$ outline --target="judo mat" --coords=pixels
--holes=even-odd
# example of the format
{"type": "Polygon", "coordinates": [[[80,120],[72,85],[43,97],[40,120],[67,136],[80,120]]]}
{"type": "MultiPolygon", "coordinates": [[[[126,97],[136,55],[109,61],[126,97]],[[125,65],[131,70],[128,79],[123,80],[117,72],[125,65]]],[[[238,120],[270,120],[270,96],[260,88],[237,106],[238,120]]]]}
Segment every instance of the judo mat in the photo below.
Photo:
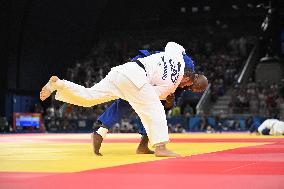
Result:
{"type": "Polygon", "coordinates": [[[139,134],[109,134],[101,147],[102,157],[95,156],[92,151],[90,134],[4,134],[0,135],[0,189],[40,189],[82,188],[86,189],[93,188],[143,189],[148,188],[159,189],[196,188],[200,189],[207,188],[221,188],[240,189],[249,188],[256,189],[261,188],[265,189],[284,188],[284,136],[258,136],[245,133],[222,133],[208,134],[204,133],[170,134],[171,141],[168,145],[169,149],[181,154],[184,157],[174,158],[158,158],[153,155],[135,154],[140,138],[139,134]]]}

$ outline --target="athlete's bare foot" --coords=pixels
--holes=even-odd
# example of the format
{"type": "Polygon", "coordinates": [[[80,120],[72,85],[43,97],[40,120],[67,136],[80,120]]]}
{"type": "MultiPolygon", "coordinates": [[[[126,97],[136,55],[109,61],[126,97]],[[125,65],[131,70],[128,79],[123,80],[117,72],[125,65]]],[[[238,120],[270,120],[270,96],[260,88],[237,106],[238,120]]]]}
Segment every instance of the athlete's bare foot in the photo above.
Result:
{"type": "Polygon", "coordinates": [[[55,82],[60,79],[56,76],[51,76],[50,80],[51,82],[55,82]]]}
{"type": "Polygon", "coordinates": [[[143,148],[137,148],[136,153],[137,154],[154,154],[155,152],[151,150],[147,147],[143,148]]]}
{"type": "Polygon", "coordinates": [[[95,132],[94,131],[91,135],[92,141],[93,152],[96,154],[94,155],[101,156],[103,155],[99,152],[101,145],[101,144],[103,140],[102,136],[95,132]]]}
{"type": "Polygon", "coordinates": [[[49,85],[50,85],[55,82],[59,79],[57,76],[52,76],[49,81],[42,89],[40,93],[40,99],[43,101],[48,98],[51,94],[52,92],[48,86],[49,85]]]}
{"type": "Polygon", "coordinates": [[[42,100],[43,101],[51,95],[51,91],[45,86],[44,86],[41,91],[40,94],[40,100],[42,100]]]}
{"type": "Polygon", "coordinates": [[[154,154],[154,151],[150,150],[148,146],[148,144],[149,140],[147,135],[142,135],[140,143],[136,151],[136,154],[154,154]]]}
{"type": "Polygon", "coordinates": [[[167,149],[165,144],[160,145],[156,146],[155,151],[155,156],[158,157],[180,157],[182,156],[178,154],[171,151],[167,149]]]}

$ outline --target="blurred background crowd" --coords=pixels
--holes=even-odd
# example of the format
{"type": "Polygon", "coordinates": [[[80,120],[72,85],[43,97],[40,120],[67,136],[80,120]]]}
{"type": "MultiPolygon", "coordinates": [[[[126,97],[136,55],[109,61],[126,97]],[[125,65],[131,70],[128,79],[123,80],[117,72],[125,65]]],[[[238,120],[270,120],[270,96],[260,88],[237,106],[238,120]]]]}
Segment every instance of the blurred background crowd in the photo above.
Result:
{"type": "MultiPolygon", "coordinates": [[[[274,34],[277,27],[281,28],[284,24],[278,20],[283,16],[281,2],[275,1],[260,3],[251,1],[239,5],[232,0],[225,3],[231,10],[226,12],[229,18],[220,17],[221,13],[209,13],[214,11],[214,6],[203,5],[207,0],[195,5],[190,5],[182,1],[178,1],[174,10],[178,12],[176,16],[168,15],[165,6],[172,5],[174,1],[167,1],[161,9],[167,13],[150,11],[151,16],[147,15],[136,16],[137,6],[127,14],[120,15],[121,19],[129,18],[121,26],[117,23],[113,26],[107,25],[108,19],[113,18],[109,16],[101,17],[99,26],[103,28],[96,32],[96,39],[88,42],[89,49],[85,55],[72,61],[72,63],[57,66],[61,68],[60,77],[87,87],[91,87],[102,79],[109,72],[111,68],[131,60],[131,58],[135,57],[140,49],[145,49],[151,51],[162,51],[168,41],[174,41],[184,46],[186,53],[192,57],[196,67],[196,72],[202,73],[208,78],[210,85],[206,92],[196,94],[186,90],[178,100],[176,106],[167,113],[169,131],[174,133],[181,132],[200,132],[247,131],[255,120],[264,120],[268,118],[284,119],[284,81],[283,72],[279,80],[271,80],[269,74],[262,78],[257,76],[257,65],[262,62],[264,56],[271,64],[276,63],[283,67],[282,52],[280,47],[281,41],[274,34]],[[280,5],[278,18],[273,14],[276,10],[273,3],[280,5]],[[181,16],[189,19],[181,21],[181,16]],[[166,19],[171,18],[166,25],[166,19]],[[145,24],[147,20],[152,24],[145,24]],[[162,25],[157,28],[156,23],[162,25]],[[174,23],[175,19],[180,20],[174,23]]],[[[111,103],[106,103],[90,108],[84,108],[56,101],[53,94],[48,102],[31,101],[25,105],[25,111],[42,114],[43,124],[47,132],[86,132],[97,125],[96,119],[111,103]]],[[[117,133],[137,132],[137,115],[132,109],[125,115],[121,122],[115,124],[111,132],[117,133]]],[[[1,117],[0,132],[13,132],[11,115],[1,117]]],[[[106,5],[106,14],[112,11],[118,12],[110,7],[111,1],[106,5]]],[[[21,80],[14,85],[21,86],[21,80]]],[[[29,131],[34,129],[23,128],[29,131]]],[[[8,110],[12,113],[16,110],[8,110]]],[[[277,34],[281,35],[280,29],[277,34]]],[[[15,94],[20,93],[16,90],[15,94]]]]}

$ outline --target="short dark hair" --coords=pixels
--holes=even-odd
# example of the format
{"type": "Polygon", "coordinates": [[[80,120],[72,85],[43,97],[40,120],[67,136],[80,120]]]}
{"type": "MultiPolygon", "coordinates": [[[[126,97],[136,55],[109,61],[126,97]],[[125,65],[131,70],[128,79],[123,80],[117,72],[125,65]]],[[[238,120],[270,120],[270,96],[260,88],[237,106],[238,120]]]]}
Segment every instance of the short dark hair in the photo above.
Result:
{"type": "Polygon", "coordinates": [[[191,68],[185,67],[184,70],[184,75],[188,77],[193,77],[191,76],[195,73],[194,72],[191,68]]]}

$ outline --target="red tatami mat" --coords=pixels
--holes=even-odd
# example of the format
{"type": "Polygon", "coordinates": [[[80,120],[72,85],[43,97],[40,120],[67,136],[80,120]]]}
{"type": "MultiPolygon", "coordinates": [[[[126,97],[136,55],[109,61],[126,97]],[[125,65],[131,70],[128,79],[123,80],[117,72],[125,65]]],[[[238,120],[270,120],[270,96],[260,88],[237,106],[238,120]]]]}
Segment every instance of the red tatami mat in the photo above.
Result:
{"type": "Polygon", "coordinates": [[[129,189],[140,189],[151,188],[155,189],[159,188],[166,189],[188,188],[209,189],[215,188],[244,189],[248,188],[255,189],[284,189],[284,144],[280,142],[279,143],[269,144],[253,147],[247,147],[224,151],[180,158],[175,158],[149,162],[132,164],[121,166],[85,171],[84,172],[60,174],[12,173],[1,173],[0,180],[0,189],[14,188],[21,189],[43,189],[76,188],[91,189],[95,188],[102,189],[106,188],[129,189]]]}
{"type": "MultiPolygon", "coordinates": [[[[207,143],[216,142],[220,143],[225,142],[223,143],[234,142],[275,142],[275,138],[231,138],[233,139],[227,138],[210,138],[206,139],[202,138],[174,138],[169,140],[171,141],[169,142],[180,143],[207,143]]],[[[90,143],[90,138],[81,139],[65,138],[33,138],[32,141],[36,141],[37,140],[41,143],[45,142],[52,143],[52,142],[56,143],[60,142],[65,143],[73,142],[71,143],[90,143]]],[[[137,143],[141,140],[138,138],[106,138],[105,140],[104,138],[104,143],[137,143]]],[[[10,138],[6,137],[8,138],[1,138],[1,142],[14,142],[15,140],[14,138],[10,138]]],[[[25,138],[21,139],[17,139],[18,142],[27,142],[31,141],[31,139],[25,138]]],[[[284,142],[284,139],[280,138],[276,140],[284,142]]]]}

